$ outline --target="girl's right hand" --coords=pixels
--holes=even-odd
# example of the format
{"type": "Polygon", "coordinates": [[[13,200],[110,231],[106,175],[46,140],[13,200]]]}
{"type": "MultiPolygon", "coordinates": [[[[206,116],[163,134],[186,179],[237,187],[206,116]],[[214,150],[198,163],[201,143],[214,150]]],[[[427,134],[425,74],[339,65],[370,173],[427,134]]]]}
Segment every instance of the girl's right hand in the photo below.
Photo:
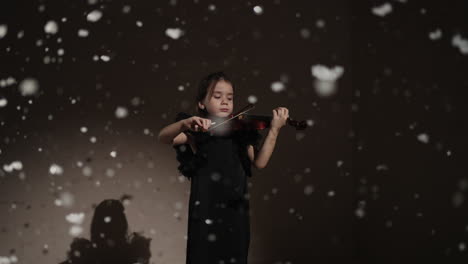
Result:
{"type": "Polygon", "coordinates": [[[207,131],[208,129],[211,125],[211,121],[210,119],[202,118],[197,116],[193,116],[189,118],[183,120],[183,124],[184,128],[189,130],[197,132],[202,131],[207,131]]]}

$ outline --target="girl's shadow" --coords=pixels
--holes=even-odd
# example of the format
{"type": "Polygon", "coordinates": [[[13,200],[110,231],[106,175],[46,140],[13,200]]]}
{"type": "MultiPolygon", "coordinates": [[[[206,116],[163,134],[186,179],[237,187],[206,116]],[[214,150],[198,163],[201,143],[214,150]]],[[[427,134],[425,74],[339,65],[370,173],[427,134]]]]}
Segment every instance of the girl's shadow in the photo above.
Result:
{"type": "Polygon", "coordinates": [[[119,264],[132,264],[136,263],[143,264],[148,264],[151,256],[150,247],[151,238],[147,238],[135,232],[128,236],[128,223],[124,211],[124,206],[119,200],[109,199],[101,202],[95,209],[91,225],[91,240],[83,238],[74,238],[67,253],[67,259],[60,264],[119,264]]]}

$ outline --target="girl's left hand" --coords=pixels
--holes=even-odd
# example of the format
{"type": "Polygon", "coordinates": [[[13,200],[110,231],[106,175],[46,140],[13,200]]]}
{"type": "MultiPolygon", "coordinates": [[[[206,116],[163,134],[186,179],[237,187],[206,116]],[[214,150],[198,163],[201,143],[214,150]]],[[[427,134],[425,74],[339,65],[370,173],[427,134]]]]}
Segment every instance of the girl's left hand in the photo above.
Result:
{"type": "Polygon", "coordinates": [[[287,108],[283,107],[278,107],[274,109],[273,110],[273,118],[271,122],[271,128],[279,129],[287,124],[286,123],[286,122],[289,117],[289,111],[287,108]]]}

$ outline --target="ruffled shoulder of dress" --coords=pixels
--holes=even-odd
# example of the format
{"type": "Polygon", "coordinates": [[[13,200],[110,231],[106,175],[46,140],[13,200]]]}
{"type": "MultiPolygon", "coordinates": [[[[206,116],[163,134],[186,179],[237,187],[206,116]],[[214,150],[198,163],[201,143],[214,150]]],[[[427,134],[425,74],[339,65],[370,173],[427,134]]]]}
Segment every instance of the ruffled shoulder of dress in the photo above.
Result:
{"type": "MultiPolygon", "coordinates": [[[[192,150],[189,144],[181,144],[179,145],[174,145],[173,148],[176,152],[176,158],[179,163],[178,169],[181,174],[190,180],[195,176],[198,168],[206,161],[204,157],[200,155],[196,155],[192,150]]],[[[199,142],[205,138],[201,132],[197,132],[189,130],[184,132],[193,136],[194,136],[195,142],[199,142]]],[[[175,119],[176,122],[180,120],[188,118],[194,116],[184,112],[178,112],[175,119]]]]}
{"type": "Polygon", "coordinates": [[[181,144],[173,146],[173,147],[176,152],[176,158],[179,163],[177,168],[180,173],[184,176],[190,180],[195,176],[199,167],[206,162],[206,158],[202,155],[198,155],[194,154],[189,144],[181,144]]]}

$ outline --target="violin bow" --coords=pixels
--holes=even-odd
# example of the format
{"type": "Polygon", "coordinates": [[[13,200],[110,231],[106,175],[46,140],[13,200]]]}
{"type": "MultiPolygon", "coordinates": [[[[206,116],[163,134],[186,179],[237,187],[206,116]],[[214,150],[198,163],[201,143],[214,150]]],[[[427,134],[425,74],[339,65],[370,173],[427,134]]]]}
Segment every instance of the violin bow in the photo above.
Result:
{"type": "Polygon", "coordinates": [[[251,103],[250,102],[247,106],[242,109],[232,117],[224,121],[209,128],[207,129],[210,130],[211,130],[233,119],[240,115],[245,113],[249,111],[255,107],[255,105],[251,103]]]}

